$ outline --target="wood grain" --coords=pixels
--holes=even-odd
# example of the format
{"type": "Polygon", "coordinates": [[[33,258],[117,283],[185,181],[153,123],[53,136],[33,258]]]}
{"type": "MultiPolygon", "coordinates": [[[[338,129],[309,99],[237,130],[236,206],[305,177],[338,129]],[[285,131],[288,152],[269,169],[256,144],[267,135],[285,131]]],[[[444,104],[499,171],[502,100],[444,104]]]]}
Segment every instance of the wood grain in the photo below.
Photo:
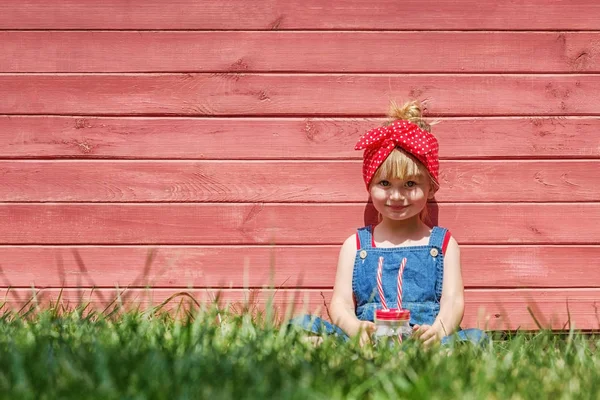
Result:
{"type": "MultiPolygon", "coordinates": [[[[317,288],[332,289],[340,245],[304,246],[0,246],[0,286],[19,288],[44,287],[151,288],[218,288],[260,288],[270,286],[280,288],[317,288]]],[[[480,245],[461,245],[462,274],[465,288],[554,288],[600,287],[600,269],[594,267],[600,257],[600,246],[480,245]]]]}
{"type": "MultiPolygon", "coordinates": [[[[246,310],[255,315],[262,313],[270,303],[276,318],[280,321],[287,321],[287,316],[302,315],[308,313],[327,316],[326,304],[330,303],[331,290],[269,290],[187,289],[183,291],[179,289],[93,289],[0,289],[5,299],[5,309],[19,310],[25,305],[49,306],[52,302],[56,303],[60,295],[60,303],[68,309],[81,304],[90,304],[91,308],[102,310],[119,303],[119,298],[127,310],[137,307],[144,310],[161,305],[173,296],[160,310],[174,310],[178,307],[192,304],[191,296],[201,305],[218,304],[221,309],[236,313],[246,310]]],[[[569,322],[578,329],[595,330],[600,328],[599,316],[597,311],[600,288],[583,288],[581,289],[517,289],[495,290],[473,289],[465,291],[465,315],[461,324],[462,329],[476,327],[488,330],[536,330],[538,322],[543,328],[560,329],[569,329],[569,322]],[[531,314],[538,320],[537,324],[531,314]]]]}
{"type": "MultiPolygon", "coordinates": [[[[364,132],[383,123],[381,119],[334,118],[176,118],[120,117],[0,116],[0,158],[79,158],[168,159],[361,159],[363,153],[353,150],[357,140],[364,132]]],[[[523,118],[490,117],[486,118],[443,118],[432,128],[440,143],[440,155],[441,159],[574,158],[600,158],[600,117],[523,118]]]]}
{"type": "MultiPolygon", "coordinates": [[[[2,177],[0,202],[216,202],[220,203],[251,202],[273,203],[288,202],[314,203],[367,202],[368,194],[362,181],[362,161],[242,161],[236,162],[216,161],[0,161],[0,173],[2,177]]],[[[439,202],[577,202],[600,201],[600,175],[590,172],[600,170],[600,161],[447,161],[441,163],[440,181],[442,186],[435,199],[439,202]]]]}
{"type": "Polygon", "coordinates": [[[238,73],[191,74],[72,75],[0,74],[0,114],[167,115],[228,116],[382,116],[390,99],[430,99],[432,116],[583,115],[599,115],[600,99],[596,94],[600,81],[600,75],[591,74],[577,75],[420,75],[284,74],[242,74],[238,73]]]}
{"type": "MultiPolygon", "coordinates": [[[[12,204],[2,203],[0,207],[0,236],[5,244],[259,244],[340,244],[360,226],[374,222],[376,218],[369,207],[361,204],[195,204],[12,204]]],[[[569,203],[537,204],[515,203],[463,204],[447,203],[430,207],[430,213],[437,224],[449,228],[460,243],[469,244],[597,244],[600,209],[600,203],[569,203]]]]}
{"type": "Polygon", "coordinates": [[[600,43],[600,32],[303,32],[256,32],[224,31],[194,32],[54,31],[0,31],[0,41],[3,45],[4,57],[0,59],[0,72],[261,72],[414,73],[418,72],[435,73],[533,73],[600,72],[600,47],[593,44],[600,43]]]}
{"type": "Polygon", "coordinates": [[[599,14],[598,2],[590,0],[552,1],[532,0],[516,4],[508,1],[488,3],[472,0],[463,0],[448,2],[409,0],[399,2],[392,0],[377,0],[366,3],[359,0],[351,0],[340,3],[331,3],[320,0],[296,0],[281,2],[266,0],[253,2],[250,8],[244,0],[230,0],[225,3],[215,0],[198,2],[193,0],[178,0],[165,7],[165,3],[158,0],[132,0],[125,2],[118,0],[107,0],[100,2],[91,2],[83,0],[66,0],[56,3],[50,3],[43,0],[4,0],[0,17],[0,29],[227,29],[240,30],[249,29],[272,30],[303,29],[447,30],[490,30],[598,30],[598,25],[592,16],[599,14]]]}

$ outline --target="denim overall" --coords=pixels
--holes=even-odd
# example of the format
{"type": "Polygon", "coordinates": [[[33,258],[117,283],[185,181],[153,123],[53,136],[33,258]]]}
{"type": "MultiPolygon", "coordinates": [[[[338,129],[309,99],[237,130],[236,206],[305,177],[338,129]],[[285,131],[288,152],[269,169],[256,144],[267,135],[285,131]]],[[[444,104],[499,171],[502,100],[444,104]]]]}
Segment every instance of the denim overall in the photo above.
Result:
{"type": "MultiPolygon", "coordinates": [[[[356,306],[356,315],[360,320],[373,321],[376,310],[383,308],[377,288],[377,273],[379,257],[383,257],[382,283],[385,300],[388,308],[397,308],[397,281],[399,268],[403,258],[407,258],[402,278],[402,308],[410,310],[410,325],[421,324],[432,325],[440,310],[440,302],[442,291],[444,256],[442,249],[447,229],[439,227],[433,227],[428,245],[387,248],[372,247],[372,225],[357,230],[358,242],[353,271],[352,287],[356,306]]],[[[336,334],[348,341],[348,336],[338,327],[318,317],[307,315],[293,319],[290,323],[314,333],[336,334]]],[[[452,337],[443,337],[442,345],[451,340],[468,341],[480,343],[487,337],[483,331],[477,329],[460,330],[452,337]]]]}

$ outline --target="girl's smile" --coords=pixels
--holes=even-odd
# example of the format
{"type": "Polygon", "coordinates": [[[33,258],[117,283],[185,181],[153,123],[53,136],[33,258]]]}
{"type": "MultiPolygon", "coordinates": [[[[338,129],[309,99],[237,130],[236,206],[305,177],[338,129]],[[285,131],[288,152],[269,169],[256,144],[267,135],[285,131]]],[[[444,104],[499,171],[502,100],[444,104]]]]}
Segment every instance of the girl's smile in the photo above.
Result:
{"type": "Polygon", "coordinates": [[[408,205],[385,205],[388,207],[392,210],[395,211],[403,211],[404,209],[408,208],[408,205]]]}

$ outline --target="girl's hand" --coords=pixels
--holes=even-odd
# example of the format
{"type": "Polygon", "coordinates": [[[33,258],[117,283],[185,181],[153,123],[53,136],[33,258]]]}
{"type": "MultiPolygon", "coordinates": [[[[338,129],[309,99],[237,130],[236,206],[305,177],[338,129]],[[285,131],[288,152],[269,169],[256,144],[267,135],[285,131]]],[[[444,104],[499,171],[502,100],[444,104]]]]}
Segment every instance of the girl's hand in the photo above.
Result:
{"type": "Polygon", "coordinates": [[[372,341],[371,336],[375,332],[376,328],[375,324],[370,321],[360,321],[358,330],[358,334],[360,335],[359,339],[359,343],[361,347],[367,344],[371,344],[372,341]]]}
{"type": "Polygon", "coordinates": [[[428,348],[440,342],[442,337],[442,333],[431,325],[427,325],[413,325],[413,337],[416,339],[421,341],[426,348],[428,348]]]}

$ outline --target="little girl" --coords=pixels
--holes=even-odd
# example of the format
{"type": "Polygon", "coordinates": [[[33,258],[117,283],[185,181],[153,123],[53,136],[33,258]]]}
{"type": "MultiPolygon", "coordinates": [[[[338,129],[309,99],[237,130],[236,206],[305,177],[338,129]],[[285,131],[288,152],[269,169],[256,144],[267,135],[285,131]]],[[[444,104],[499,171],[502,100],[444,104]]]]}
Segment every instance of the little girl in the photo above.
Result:
{"type": "Polygon", "coordinates": [[[448,230],[437,226],[430,228],[427,224],[427,202],[433,198],[440,185],[438,177],[438,142],[430,132],[430,126],[422,118],[422,110],[418,103],[410,102],[399,108],[394,102],[390,110],[391,124],[372,129],[359,139],[355,149],[364,150],[363,163],[363,177],[373,205],[380,215],[378,225],[360,228],[344,242],[340,251],[333,294],[329,311],[335,326],[319,318],[305,316],[293,320],[293,325],[300,325],[314,333],[335,333],[345,338],[360,335],[360,344],[368,343],[375,327],[373,322],[375,311],[383,306],[377,287],[378,259],[384,257],[381,280],[385,302],[389,308],[397,308],[397,280],[401,261],[406,258],[402,279],[402,307],[410,311],[410,321],[413,331],[412,337],[429,346],[438,342],[446,343],[452,334],[456,339],[480,342],[486,337],[483,332],[475,329],[459,330],[464,310],[464,291],[461,273],[459,246],[448,230]]]}

